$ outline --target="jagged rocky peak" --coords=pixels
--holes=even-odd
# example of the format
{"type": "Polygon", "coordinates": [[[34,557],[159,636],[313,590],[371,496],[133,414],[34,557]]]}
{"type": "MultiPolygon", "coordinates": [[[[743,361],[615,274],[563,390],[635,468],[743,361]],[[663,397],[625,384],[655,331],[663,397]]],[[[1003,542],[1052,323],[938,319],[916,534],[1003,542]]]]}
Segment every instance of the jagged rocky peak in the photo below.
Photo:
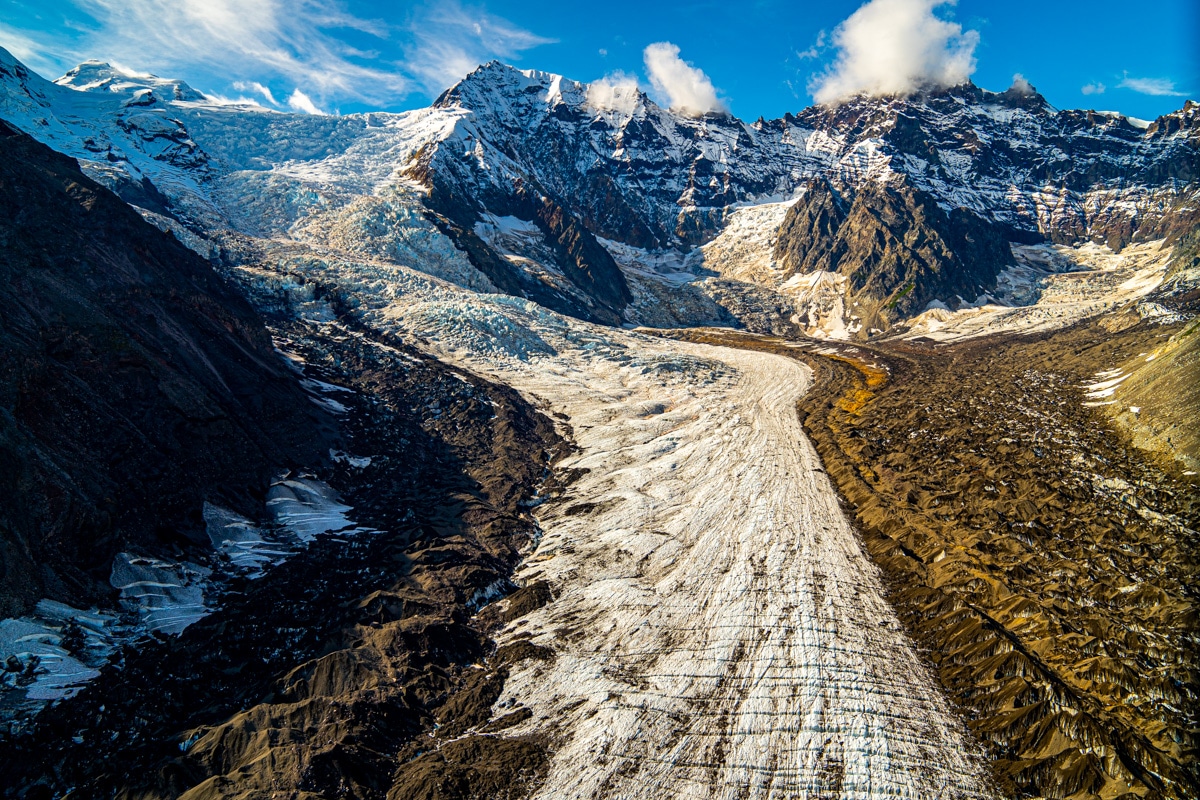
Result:
{"type": "Polygon", "coordinates": [[[535,70],[523,70],[494,60],[479,67],[437,98],[433,107],[445,108],[459,107],[483,114],[505,108],[515,112],[534,112],[570,120],[615,112],[627,117],[644,114],[651,108],[657,108],[633,81],[615,82],[603,79],[590,83],[576,81],[557,74],[535,70]]]}
{"type": "Polygon", "coordinates": [[[631,82],[600,80],[587,85],[549,73],[519,70],[493,61],[481,67],[439,98],[436,106],[469,110],[450,141],[467,146],[429,148],[415,171],[420,180],[468,202],[480,199],[490,208],[496,195],[511,195],[514,179],[550,197],[580,219],[591,233],[635,246],[657,248],[700,243],[711,237],[719,225],[720,210],[758,194],[784,188],[788,165],[755,147],[757,131],[725,113],[694,117],[661,108],[631,82]],[[469,150],[475,158],[462,157],[469,150]]]}
{"type": "Polygon", "coordinates": [[[890,130],[898,117],[920,117],[933,115],[950,118],[974,117],[989,109],[1020,110],[1028,114],[1042,116],[1055,114],[1055,109],[1033,87],[1015,86],[1003,92],[991,92],[968,81],[959,85],[948,87],[925,87],[909,94],[881,96],[862,94],[838,102],[811,106],[794,115],[786,113],[782,122],[838,131],[852,136],[880,136],[890,130]]]}
{"type": "Polygon", "coordinates": [[[74,67],[54,82],[59,85],[83,91],[111,92],[149,97],[145,94],[147,90],[169,100],[198,102],[205,101],[205,96],[181,80],[164,79],[149,73],[138,73],[116,67],[109,63],[96,60],[88,60],[74,67]]]}
{"type": "Polygon", "coordinates": [[[1180,110],[1161,116],[1147,126],[1145,133],[1147,137],[1163,137],[1180,134],[1192,139],[1200,138],[1200,103],[1189,99],[1180,110]]]}

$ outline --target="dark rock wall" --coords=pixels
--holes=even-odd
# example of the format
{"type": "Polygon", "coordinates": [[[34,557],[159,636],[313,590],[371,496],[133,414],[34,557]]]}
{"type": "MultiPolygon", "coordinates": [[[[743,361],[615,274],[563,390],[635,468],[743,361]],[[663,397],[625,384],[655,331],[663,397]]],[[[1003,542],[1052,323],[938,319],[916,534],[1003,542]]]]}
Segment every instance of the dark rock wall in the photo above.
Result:
{"type": "Polygon", "coordinates": [[[0,616],[20,615],[44,595],[73,604],[105,603],[110,599],[107,581],[112,556],[123,547],[175,553],[205,539],[200,509],[209,498],[251,513],[273,470],[299,463],[316,464],[323,458],[325,422],[273,349],[269,335],[250,306],[209,265],[170,236],[152,227],[117,197],[84,176],[74,162],[0,122],[0,410],[0,616]]]}
{"type": "Polygon", "coordinates": [[[848,295],[867,328],[887,329],[891,324],[922,311],[931,300],[961,298],[969,302],[994,286],[997,274],[1013,260],[1003,229],[962,208],[946,213],[929,194],[905,185],[864,184],[848,203],[823,179],[812,180],[803,198],[789,209],[781,226],[774,255],[789,275],[819,270],[835,272],[849,277],[848,295]]]}

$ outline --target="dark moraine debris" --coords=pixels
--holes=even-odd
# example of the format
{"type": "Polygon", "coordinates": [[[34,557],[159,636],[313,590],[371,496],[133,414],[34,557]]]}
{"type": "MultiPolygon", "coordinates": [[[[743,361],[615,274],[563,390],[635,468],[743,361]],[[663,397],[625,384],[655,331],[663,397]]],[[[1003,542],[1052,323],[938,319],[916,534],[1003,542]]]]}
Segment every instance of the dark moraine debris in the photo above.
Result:
{"type": "MultiPolygon", "coordinates": [[[[1200,570],[1200,480],[1171,459],[1135,447],[1101,409],[1084,407],[1083,386],[1096,372],[1155,348],[1189,326],[1139,324],[1114,332],[1111,317],[1032,336],[995,336],[938,347],[892,340],[859,347],[888,372],[848,355],[821,356],[774,340],[713,331],[672,332],[683,339],[766,350],[808,361],[818,376],[798,405],[802,421],[874,560],[887,580],[890,600],[991,759],[996,780],[1007,796],[1187,800],[1200,796],[1198,716],[1200,705],[1199,628],[1195,588],[1200,570]]],[[[1195,410],[1171,409],[1180,420],[1195,419],[1195,410]]]]}
{"type": "MultiPolygon", "coordinates": [[[[553,497],[560,489],[546,471],[565,447],[552,422],[510,390],[456,370],[369,330],[280,322],[275,334],[306,361],[309,376],[353,389],[342,395],[348,451],[371,456],[366,467],[339,463],[328,478],[354,510],[355,521],[378,531],[352,537],[326,536],[258,580],[233,583],[220,609],[176,637],[125,653],[120,668],[109,668],[78,696],[44,710],[25,734],[0,743],[0,784],[34,792],[88,786],[87,797],[258,798],[277,791],[293,797],[399,797],[432,775],[449,776],[454,792],[439,797],[487,797],[494,785],[532,785],[546,760],[545,743],[529,737],[508,741],[490,708],[503,686],[512,654],[495,655],[483,616],[472,615],[478,598],[507,583],[535,529],[526,502],[537,489],[553,497]],[[481,752],[497,754],[483,766],[473,760],[481,752]]],[[[540,593],[534,587],[514,597],[540,593]]]]}

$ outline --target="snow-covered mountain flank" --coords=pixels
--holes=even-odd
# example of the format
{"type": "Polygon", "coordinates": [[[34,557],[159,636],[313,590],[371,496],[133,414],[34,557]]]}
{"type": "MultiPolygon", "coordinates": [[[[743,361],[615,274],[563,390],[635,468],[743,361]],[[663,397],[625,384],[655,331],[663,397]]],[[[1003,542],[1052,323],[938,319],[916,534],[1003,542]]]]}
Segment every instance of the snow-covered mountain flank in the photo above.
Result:
{"type": "Polygon", "coordinates": [[[587,320],[663,325],[741,321],[754,327],[865,335],[882,331],[930,307],[1005,300],[1001,273],[1017,264],[1009,245],[1102,243],[1118,252],[1130,243],[1177,238],[1195,218],[1195,186],[1200,177],[1200,107],[1193,103],[1150,124],[1106,112],[1057,111],[1035,92],[1014,88],[997,95],[969,84],[900,98],[867,98],[748,124],[721,112],[695,117],[660,107],[633,87],[602,87],[492,62],[479,68],[425,109],[405,113],[315,117],[213,103],[181,82],[121,73],[105,64],[85,63],[50,85],[5,54],[0,69],[5,88],[0,114],[33,135],[80,159],[86,170],[136,205],[210,239],[219,230],[333,247],[424,269],[466,287],[507,292],[587,320]],[[806,242],[802,257],[788,239],[805,239],[818,221],[829,233],[806,242]],[[835,219],[809,219],[813,202],[826,202],[835,219]],[[764,288],[776,307],[766,318],[746,308],[762,305],[764,288]],[[894,267],[920,250],[919,267],[894,267]],[[909,221],[916,206],[924,223],[909,221]]]}

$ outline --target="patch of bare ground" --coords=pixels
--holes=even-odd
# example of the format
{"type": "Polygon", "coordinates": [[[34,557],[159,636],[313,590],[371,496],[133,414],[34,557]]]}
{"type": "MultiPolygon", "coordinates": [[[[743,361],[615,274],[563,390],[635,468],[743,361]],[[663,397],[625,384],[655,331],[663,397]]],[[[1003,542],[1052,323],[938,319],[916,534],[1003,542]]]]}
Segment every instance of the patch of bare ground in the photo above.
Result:
{"type": "Polygon", "coordinates": [[[805,360],[818,372],[814,387],[799,403],[800,416],[876,563],[888,577],[890,598],[913,637],[925,648],[943,684],[989,752],[997,782],[1016,796],[1066,798],[1193,798],[1200,795],[1197,749],[1200,634],[1196,600],[1200,498],[1197,482],[1168,460],[1140,450],[1113,428],[1101,409],[1084,407],[1084,387],[1095,373],[1149,350],[1179,327],[1140,325],[1114,333],[1094,322],[1049,334],[984,338],[948,346],[893,342],[851,350],[715,331],[672,332],[679,338],[788,354],[805,360]]]}

